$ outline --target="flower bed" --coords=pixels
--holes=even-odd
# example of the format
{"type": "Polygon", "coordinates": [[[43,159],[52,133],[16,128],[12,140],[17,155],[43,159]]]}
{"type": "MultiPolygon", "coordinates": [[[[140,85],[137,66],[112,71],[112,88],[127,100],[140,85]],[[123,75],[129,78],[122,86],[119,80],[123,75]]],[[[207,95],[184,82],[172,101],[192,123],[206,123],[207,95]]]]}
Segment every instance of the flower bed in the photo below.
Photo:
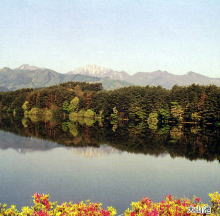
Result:
{"type": "MultiPolygon", "coordinates": [[[[141,200],[137,202],[132,202],[131,207],[126,210],[122,215],[127,216],[180,216],[209,215],[213,216],[216,215],[220,215],[220,194],[217,192],[208,195],[211,197],[211,207],[207,204],[201,202],[200,198],[195,198],[191,200],[185,198],[177,199],[170,195],[160,202],[154,202],[149,198],[146,197],[141,200]],[[199,211],[203,211],[203,213],[195,213],[195,210],[199,211]]],[[[49,201],[49,195],[36,193],[33,196],[33,201],[34,205],[30,207],[23,207],[19,210],[13,205],[9,207],[4,204],[0,205],[0,216],[117,216],[117,211],[112,207],[103,208],[101,203],[93,203],[89,201],[84,202],[84,201],[78,203],[66,202],[59,204],[57,202],[53,202],[49,201]]]]}
{"type": "Polygon", "coordinates": [[[57,204],[56,202],[50,202],[49,199],[49,195],[35,193],[33,197],[33,201],[34,205],[31,207],[23,207],[19,212],[13,204],[9,209],[6,205],[2,205],[0,208],[0,216],[115,216],[117,212],[116,211],[113,207],[109,207],[105,210],[100,203],[93,203],[89,201],[85,202],[74,203],[70,202],[65,202],[61,204],[57,204]]]}
{"type": "Polygon", "coordinates": [[[209,205],[201,202],[201,199],[197,197],[192,200],[187,199],[185,198],[177,199],[170,195],[168,195],[165,199],[160,202],[153,202],[151,199],[147,198],[143,198],[141,201],[137,202],[133,202],[131,203],[131,207],[125,211],[124,216],[180,216],[209,215],[213,216],[214,215],[220,215],[220,213],[218,213],[220,209],[220,194],[216,192],[217,193],[209,194],[211,198],[212,206],[209,205]]]}

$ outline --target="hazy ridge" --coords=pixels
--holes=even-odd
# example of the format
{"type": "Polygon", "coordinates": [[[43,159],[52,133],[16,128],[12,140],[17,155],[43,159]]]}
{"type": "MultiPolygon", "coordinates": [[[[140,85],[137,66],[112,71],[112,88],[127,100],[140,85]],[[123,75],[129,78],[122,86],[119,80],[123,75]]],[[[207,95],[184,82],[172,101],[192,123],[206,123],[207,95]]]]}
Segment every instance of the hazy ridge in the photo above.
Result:
{"type": "Polygon", "coordinates": [[[107,68],[94,65],[88,65],[84,67],[78,68],[70,72],[63,74],[50,69],[45,68],[41,68],[24,64],[17,68],[13,69],[5,67],[0,70],[0,91],[14,90],[22,88],[33,88],[44,87],[62,83],[70,81],[91,82],[102,82],[104,89],[114,89],[131,85],[138,85],[142,86],[151,85],[155,86],[160,85],[166,88],[171,88],[175,85],[181,85],[183,86],[193,84],[207,85],[212,84],[220,86],[220,78],[212,78],[193,72],[189,72],[184,75],[177,75],[164,71],[159,70],[152,72],[138,72],[132,75],[124,71],[117,71],[107,68]]]}

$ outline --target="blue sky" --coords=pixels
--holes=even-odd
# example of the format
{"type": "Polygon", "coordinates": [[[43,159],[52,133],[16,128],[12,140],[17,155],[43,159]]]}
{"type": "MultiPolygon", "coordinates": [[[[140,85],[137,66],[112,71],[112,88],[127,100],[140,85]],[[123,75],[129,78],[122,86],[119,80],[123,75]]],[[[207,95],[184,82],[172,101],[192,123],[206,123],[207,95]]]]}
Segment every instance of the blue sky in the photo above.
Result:
{"type": "Polygon", "coordinates": [[[220,77],[220,0],[0,0],[0,67],[7,66],[13,68],[25,63],[42,67],[47,67],[60,72],[66,72],[83,65],[90,64],[95,64],[119,70],[124,70],[131,73],[142,71],[166,70],[176,74],[183,74],[189,71],[193,71],[213,77],[220,77]]]}

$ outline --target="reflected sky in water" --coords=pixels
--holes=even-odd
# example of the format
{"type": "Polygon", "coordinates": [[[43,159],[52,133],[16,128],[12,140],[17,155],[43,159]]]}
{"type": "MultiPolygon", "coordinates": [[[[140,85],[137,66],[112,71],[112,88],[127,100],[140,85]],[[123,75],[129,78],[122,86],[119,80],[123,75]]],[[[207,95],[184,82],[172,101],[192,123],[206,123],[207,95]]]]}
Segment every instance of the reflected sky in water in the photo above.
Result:
{"type": "Polygon", "coordinates": [[[183,158],[171,158],[169,154],[163,154],[157,157],[148,155],[130,153],[118,150],[108,145],[102,145],[99,147],[66,147],[52,142],[30,137],[23,137],[7,132],[0,131],[0,201],[20,206],[31,203],[31,197],[34,192],[42,192],[51,194],[53,200],[64,201],[72,200],[77,201],[90,199],[93,201],[103,202],[107,205],[112,205],[121,211],[129,206],[130,201],[134,201],[146,196],[150,196],[153,200],[158,201],[165,195],[170,193],[179,196],[187,196],[198,195],[204,200],[208,200],[207,194],[219,190],[220,186],[220,165],[218,160],[208,162],[205,160],[197,160],[193,161],[183,158]]]}

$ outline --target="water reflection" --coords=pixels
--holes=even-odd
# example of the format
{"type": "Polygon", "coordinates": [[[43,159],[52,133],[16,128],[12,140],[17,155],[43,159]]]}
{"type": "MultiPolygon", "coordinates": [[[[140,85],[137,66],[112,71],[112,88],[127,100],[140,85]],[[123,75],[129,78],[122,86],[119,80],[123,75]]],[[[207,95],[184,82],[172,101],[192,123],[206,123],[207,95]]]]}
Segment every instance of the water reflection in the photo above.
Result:
{"type": "Polygon", "coordinates": [[[190,160],[200,159],[204,159],[208,161],[220,160],[220,132],[219,128],[195,126],[177,125],[171,127],[167,125],[156,130],[150,128],[143,124],[133,125],[121,123],[115,126],[107,122],[95,122],[94,120],[86,119],[78,119],[75,121],[64,120],[42,121],[44,120],[18,118],[7,116],[1,116],[0,123],[0,129],[29,138],[24,139],[20,139],[20,143],[11,135],[9,140],[3,137],[5,136],[0,137],[0,149],[10,148],[21,149],[18,151],[23,151],[46,150],[58,147],[60,146],[57,144],[78,148],[72,151],[83,151],[83,154],[92,157],[96,155],[100,155],[103,151],[111,153],[124,151],[132,153],[138,153],[157,156],[165,154],[170,154],[171,157],[184,157],[190,160]],[[33,136],[39,139],[38,143],[32,141],[33,136]],[[105,147],[99,150],[99,147],[105,145],[105,147]],[[88,147],[86,148],[79,148],[80,147],[88,147]]]}
{"type": "Polygon", "coordinates": [[[87,123],[83,120],[72,122],[67,120],[39,121],[39,119],[23,119],[5,116],[1,116],[0,123],[0,201],[20,206],[31,204],[31,195],[35,192],[50,193],[54,199],[60,202],[68,200],[80,201],[89,199],[117,207],[120,214],[130,203],[147,195],[158,202],[165,194],[173,194],[180,197],[198,195],[205,201],[209,200],[206,194],[219,190],[220,186],[220,171],[219,160],[220,156],[219,141],[219,131],[215,128],[206,128],[181,126],[165,127],[156,130],[147,128],[144,124],[134,125],[128,125],[119,122],[116,126],[109,123],[99,122],[87,123]]]}

